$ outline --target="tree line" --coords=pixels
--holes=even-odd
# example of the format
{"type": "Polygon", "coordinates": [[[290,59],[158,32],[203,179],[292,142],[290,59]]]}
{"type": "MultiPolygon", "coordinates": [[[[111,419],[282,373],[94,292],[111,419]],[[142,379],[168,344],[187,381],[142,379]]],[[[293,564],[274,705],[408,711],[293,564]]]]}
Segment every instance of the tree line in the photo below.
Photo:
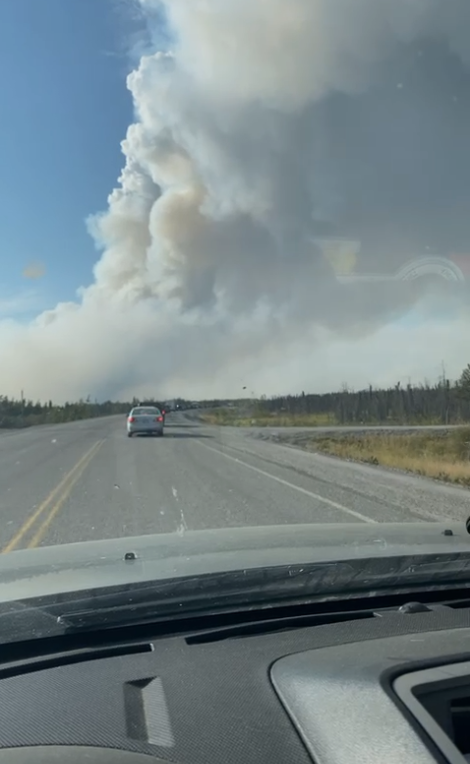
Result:
{"type": "MultiPolygon", "coordinates": [[[[457,424],[470,422],[470,364],[468,364],[457,381],[451,381],[443,374],[436,384],[407,385],[403,386],[399,383],[386,389],[381,389],[370,386],[365,390],[353,391],[344,384],[342,390],[325,394],[301,393],[268,398],[264,395],[259,399],[188,401],[177,399],[182,410],[197,408],[214,408],[222,406],[248,409],[255,414],[323,415],[340,424],[457,424]]],[[[43,403],[0,395],[0,428],[22,428],[42,424],[55,424],[118,414],[124,414],[139,403],[137,398],[127,402],[111,401],[99,402],[88,399],[58,405],[50,401],[43,403]]]]}
{"type": "MultiPolygon", "coordinates": [[[[443,375],[435,384],[425,383],[418,385],[409,384],[404,387],[400,382],[386,389],[378,389],[371,385],[366,389],[356,391],[352,390],[345,384],[342,390],[324,394],[302,393],[295,395],[287,395],[268,398],[264,396],[258,400],[252,400],[250,406],[251,412],[256,415],[271,414],[286,414],[295,416],[310,415],[322,416],[338,424],[441,424],[445,425],[466,423],[470,422],[470,363],[457,381],[452,382],[443,375]]],[[[247,407],[247,399],[231,403],[225,400],[222,405],[235,405],[236,408],[247,407]]],[[[222,402],[208,401],[204,404],[214,408],[222,402]]]]}
{"type": "Polygon", "coordinates": [[[349,390],[346,384],[341,391],[320,395],[302,393],[295,396],[288,395],[261,401],[259,406],[267,412],[285,411],[291,414],[320,414],[329,415],[341,424],[441,424],[446,425],[470,422],[470,363],[463,372],[459,380],[452,382],[443,375],[436,384],[404,385],[399,382],[388,389],[377,389],[371,385],[366,389],[357,391],[349,390]]]}
{"type": "MultiPolygon", "coordinates": [[[[103,402],[93,401],[88,397],[77,402],[67,402],[61,405],[55,404],[51,401],[44,403],[37,401],[28,400],[23,397],[17,399],[0,394],[0,429],[16,429],[29,427],[42,424],[57,424],[118,414],[126,414],[134,407],[140,405],[154,405],[162,409],[166,404],[160,400],[149,398],[144,401],[135,397],[130,401],[107,401],[103,402]]],[[[186,402],[182,399],[176,399],[176,403],[183,410],[195,407],[195,403],[186,402]]]]}
{"type": "Polygon", "coordinates": [[[35,402],[21,398],[17,399],[0,395],[0,428],[9,429],[23,428],[41,424],[55,424],[116,414],[126,413],[131,407],[132,403],[107,401],[101,403],[93,402],[89,399],[76,402],[68,402],[62,405],[57,405],[50,401],[46,403],[35,402]]]}

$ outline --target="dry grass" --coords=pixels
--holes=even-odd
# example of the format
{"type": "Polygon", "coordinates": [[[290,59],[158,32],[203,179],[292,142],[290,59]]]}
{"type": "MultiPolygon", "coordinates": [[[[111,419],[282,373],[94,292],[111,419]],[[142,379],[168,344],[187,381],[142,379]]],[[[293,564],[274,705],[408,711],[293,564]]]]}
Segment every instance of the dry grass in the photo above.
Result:
{"type": "Polygon", "coordinates": [[[342,434],[326,437],[316,437],[304,445],[310,450],[318,451],[343,458],[372,464],[401,469],[421,475],[470,487],[470,427],[461,430],[424,433],[420,432],[410,433],[364,433],[360,435],[342,434]]]}
{"type": "MultiPolygon", "coordinates": [[[[222,408],[199,414],[199,419],[208,424],[226,426],[249,427],[332,427],[344,424],[360,428],[364,426],[383,426],[385,422],[370,421],[340,423],[334,413],[300,414],[291,414],[283,412],[267,413],[265,411],[247,406],[245,410],[234,408],[222,408]]],[[[385,424],[395,426],[426,425],[430,426],[442,424],[441,420],[426,419],[422,418],[407,422],[390,419],[385,424]]]]}
{"type": "Polygon", "coordinates": [[[225,409],[221,409],[210,413],[201,414],[201,420],[208,424],[227,426],[248,427],[252,426],[261,427],[308,427],[333,426],[337,424],[336,418],[330,414],[295,414],[291,415],[287,414],[269,414],[263,413],[243,414],[235,410],[225,409]]]}

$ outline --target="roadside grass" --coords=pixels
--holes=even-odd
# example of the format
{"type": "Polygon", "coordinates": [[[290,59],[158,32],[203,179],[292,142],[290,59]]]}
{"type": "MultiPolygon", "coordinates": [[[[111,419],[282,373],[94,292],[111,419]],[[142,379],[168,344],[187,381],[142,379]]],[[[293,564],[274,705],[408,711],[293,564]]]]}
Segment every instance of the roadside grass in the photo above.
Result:
{"type": "Polygon", "coordinates": [[[225,426],[248,427],[254,426],[259,427],[310,427],[333,426],[338,424],[336,417],[332,414],[327,413],[323,414],[269,414],[264,412],[260,413],[254,412],[253,414],[234,411],[227,409],[222,409],[200,415],[200,418],[204,423],[225,426]]]}
{"type": "Polygon", "coordinates": [[[245,427],[333,427],[343,425],[360,428],[366,426],[412,426],[416,425],[427,426],[442,425],[442,420],[428,417],[418,417],[411,421],[402,421],[390,418],[385,421],[340,422],[338,418],[334,412],[310,414],[292,414],[284,412],[269,413],[255,408],[250,410],[248,406],[245,410],[226,408],[216,409],[199,414],[198,418],[203,422],[210,425],[245,427]]]}
{"type": "Polygon", "coordinates": [[[455,431],[436,431],[429,433],[366,433],[355,435],[339,433],[332,437],[316,437],[303,444],[306,449],[360,462],[405,470],[420,475],[470,487],[470,428],[463,428],[455,431]]]}

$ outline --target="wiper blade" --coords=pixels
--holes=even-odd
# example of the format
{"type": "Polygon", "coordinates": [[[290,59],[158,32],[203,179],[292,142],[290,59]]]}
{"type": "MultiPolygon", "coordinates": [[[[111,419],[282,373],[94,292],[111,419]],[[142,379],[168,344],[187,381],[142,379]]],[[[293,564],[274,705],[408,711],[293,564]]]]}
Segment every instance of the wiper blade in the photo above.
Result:
{"type": "Polygon", "coordinates": [[[363,559],[359,558],[347,561],[244,570],[220,574],[210,574],[147,584],[143,587],[131,588],[126,594],[119,590],[112,594],[104,593],[62,608],[56,622],[66,631],[86,631],[189,618],[201,615],[215,615],[233,611],[269,609],[285,604],[291,605],[361,596],[374,597],[381,593],[412,591],[423,585],[430,591],[453,585],[470,585],[470,554],[453,554],[363,559]]]}
{"type": "Polygon", "coordinates": [[[169,623],[195,617],[270,610],[274,607],[335,601],[341,598],[373,597],[386,592],[412,593],[420,587],[430,591],[459,586],[470,586],[470,553],[367,558],[359,557],[343,561],[247,569],[162,580],[153,580],[38,597],[12,602],[0,603],[0,644],[152,623],[169,623]]]}
{"type": "Polygon", "coordinates": [[[134,589],[124,603],[122,593],[113,594],[114,604],[106,593],[101,597],[94,597],[89,608],[69,610],[58,617],[58,622],[67,630],[107,628],[118,627],[151,621],[186,618],[200,614],[216,614],[233,608],[256,609],[273,606],[302,596],[305,587],[315,581],[314,589],[330,587],[334,582],[345,577],[350,578],[354,571],[347,561],[300,566],[281,566],[274,568],[248,569],[221,574],[209,574],[155,583],[150,587],[134,589]]]}

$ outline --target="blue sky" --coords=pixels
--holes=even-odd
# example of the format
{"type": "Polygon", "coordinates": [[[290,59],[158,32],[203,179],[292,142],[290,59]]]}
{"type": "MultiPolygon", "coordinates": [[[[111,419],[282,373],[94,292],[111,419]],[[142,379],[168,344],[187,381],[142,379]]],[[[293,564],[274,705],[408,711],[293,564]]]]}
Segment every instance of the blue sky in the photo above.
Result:
{"type": "Polygon", "coordinates": [[[124,81],[132,65],[125,49],[138,33],[137,21],[133,22],[121,0],[0,0],[0,86],[1,108],[0,131],[0,318],[8,316],[27,318],[44,308],[53,307],[57,301],[74,299],[77,287],[91,283],[93,265],[99,255],[85,225],[86,216],[106,208],[108,195],[115,185],[123,163],[120,144],[133,117],[131,98],[124,81]],[[24,268],[35,261],[45,264],[45,276],[31,281],[22,275],[24,268]]]}

